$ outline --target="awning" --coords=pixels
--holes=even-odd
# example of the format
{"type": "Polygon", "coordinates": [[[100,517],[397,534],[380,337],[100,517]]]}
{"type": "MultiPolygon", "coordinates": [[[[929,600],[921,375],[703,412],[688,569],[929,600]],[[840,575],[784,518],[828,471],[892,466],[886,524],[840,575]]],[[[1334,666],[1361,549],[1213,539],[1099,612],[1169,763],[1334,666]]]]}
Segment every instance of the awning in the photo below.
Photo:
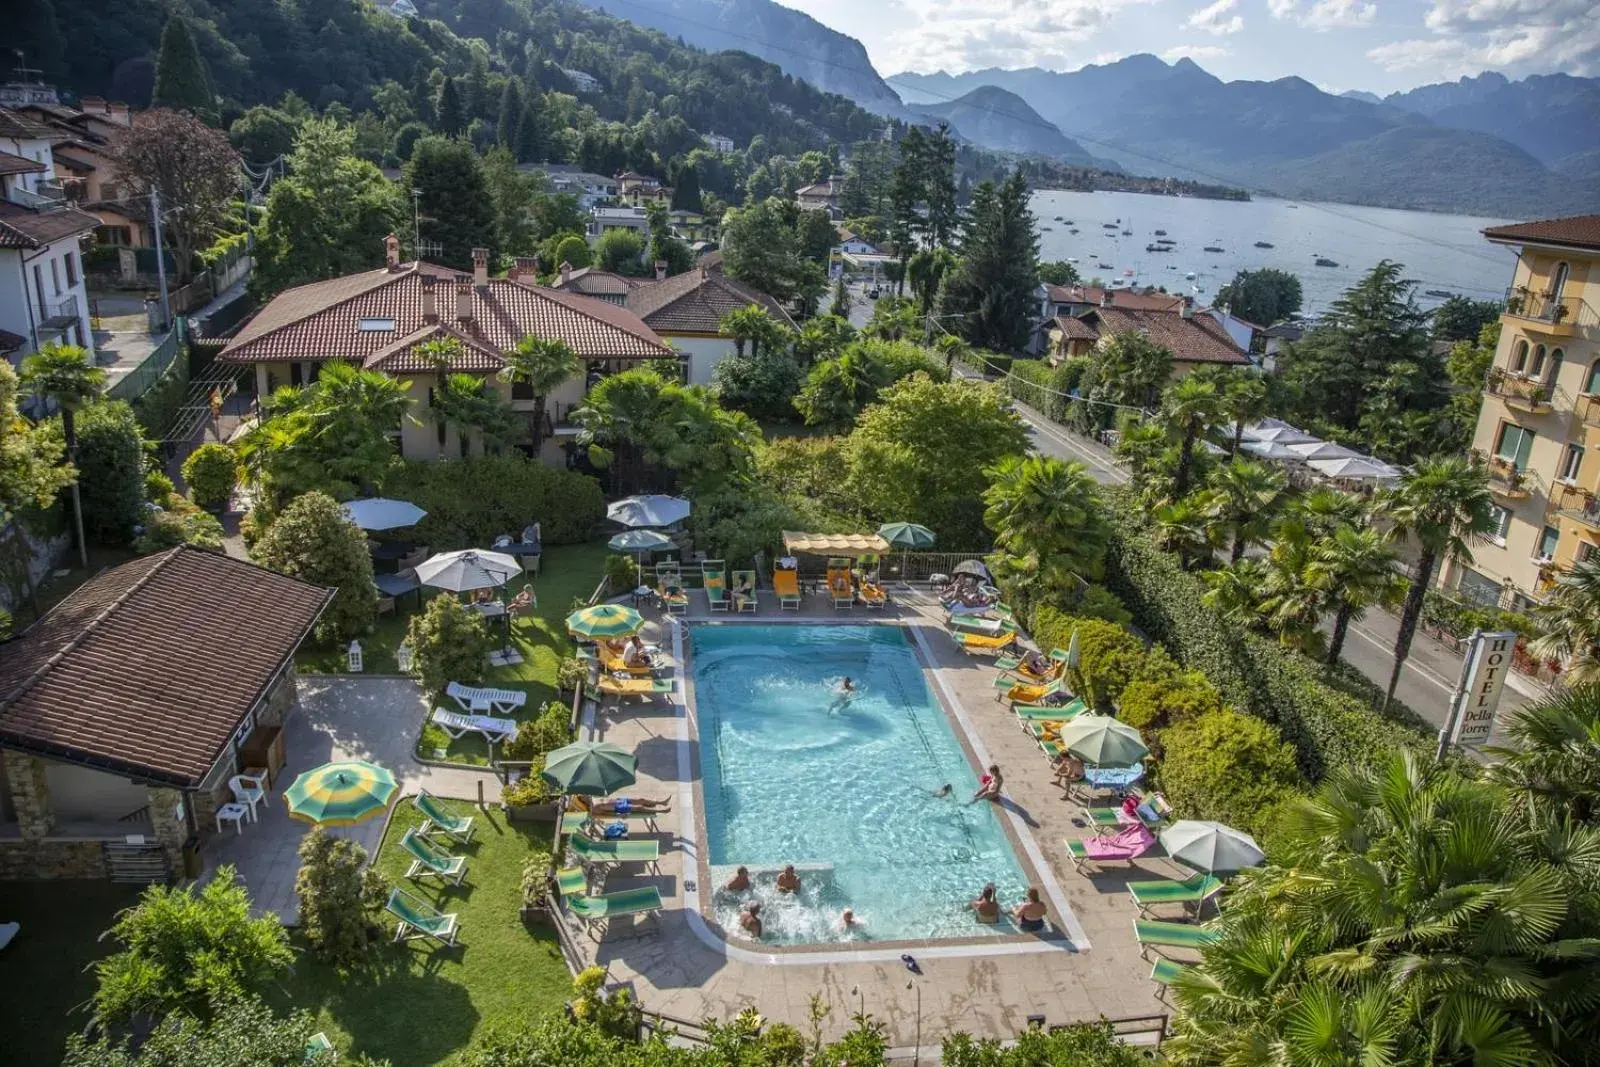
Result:
{"type": "Polygon", "coordinates": [[[786,553],[790,555],[803,554],[855,557],[867,554],[885,555],[891,550],[886,540],[875,534],[835,534],[783,531],[783,540],[786,553]]]}

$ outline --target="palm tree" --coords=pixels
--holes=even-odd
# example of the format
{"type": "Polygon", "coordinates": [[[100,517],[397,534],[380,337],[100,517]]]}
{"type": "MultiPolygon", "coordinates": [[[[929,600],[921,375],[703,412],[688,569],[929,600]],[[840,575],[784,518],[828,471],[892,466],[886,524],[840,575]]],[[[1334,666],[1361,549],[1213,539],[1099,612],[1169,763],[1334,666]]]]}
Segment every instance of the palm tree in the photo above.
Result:
{"type": "Polygon", "coordinates": [[[1266,576],[1261,589],[1260,609],[1265,623],[1278,637],[1281,644],[1309,655],[1321,655],[1323,640],[1319,625],[1329,605],[1328,595],[1308,581],[1308,569],[1313,557],[1313,543],[1297,523],[1287,520],[1277,525],[1275,542],[1267,558],[1266,576]]]}
{"type": "Polygon", "coordinates": [[[1600,820],[1600,682],[1579,685],[1550,699],[1517,709],[1503,726],[1509,745],[1484,750],[1499,761],[1489,769],[1489,776],[1509,791],[1514,806],[1530,821],[1547,815],[1592,825],[1600,820]]]}
{"type": "Polygon", "coordinates": [[[1561,661],[1569,681],[1580,683],[1600,681],[1600,554],[1576,563],[1556,577],[1554,590],[1545,603],[1536,606],[1531,613],[1541,633],[1529,646],[1529,651],[1537,656],[1561,661]]]}
{"type": "Polygon", "coordinates": [[[1170,444],[1166,427],[1155,421],[1135,422],[1129,421],[1122,430],[1113,449],[1116,458],[1125,462],[1129,468],[1130,480],[1137,486],[1143,488],[1146,477],[1156,468],[1161,457],[1170,444]]]}
{"type": "Polygon", "coordinates": [[[1487,533],[1491,527],[1490,511],[1492,503],[1484,472],[1463,458],[1447,457],[1420,460],[1395,489],[1384,494],[1378,503],[1378,511],[1390,519],[1397,535],[1416,537],[1420,550],[1404,603],[1393,653],[1394,662],[1381,710],[1387,711],[1411,646],[1427,589],[1431,586],[1436,565],[1442,560],[1472,561],[1469,539],[1487,533]]]}
{"type": "MultiPolygon", "coordinates": [[[[77,441],[75,420],[77,412],[100,395],[106,381],[106,371],[93,365],[87,352],[79,346],[50,343],[22,361],[20,378],[35,396],[55,404],[61,415],[66,463],[75,465],[77,441]]],[[[86,569],[88,564],[79,486],[76,477],[71,484],[74,528],[81,564],[86,569]]]]}
{"type": "Polygon", "coordinates": [[[1083,464],[1042,456],[1008,456],[986,472],[992,483],[984,493],[986,522],[1003,554],[1001,568],[1019,574],[1036,575],[1057,589],[1067,585],[1062,569],[1084,577],[1099,577],[1109,531],[1100,513],[1096,484],[1083,464]]]}
{"type": "Polygon", "coordinates": [[[583,364],[566,342],[557,338],[541,338],[530,335],[522,338],[511,351],[504,353],[505,366],[500,376],[514,385],[525,386],[533,394],[534,404],[531,449],[534,458],[539,457],[542,445],[548,394],[571,378],[582,373],[583,364]]]}
{"type": "Polygon", "coordinates": [[[1294,500],[1289,509],[1290,517],[1300,525],[1310,539],[1317,540],[1331,536],[1341,527],[1366,525],[1367,505],[1359,496],[1328,487],[1318,487],[1294,500]]]}
{"type": "Polygon", "coordinates": [[[1206,572],[1202,575],[1209,589],[1202,596],[1202,603],[1220,613],[1228,621],[1254,628],[1262,624],[1260,609],[1270,577],[1268,562],[1264,558],[1240,559],[1229,567],[1206,572]]]}
{"type": "Polygon", "coordinates": [[[755,359],[762,349],[779,345],[787,331],[759,305],[751,304],[723,314],[718,324],[719,332],[728,336],[734,341],[736,357],[744,357],[746,343],[750,344],[750,356],[755,359]]]}
{"type": "Polygon", "coordinates": [[[1173,497],[1180,500],[1188,494],[1192,471],[1195,446],[1205,430],[1219,421],[1221,416],[1221,403],[1216,386],[1208,381],[1191,377],[1181,380],[1168,388],[1163,398],[1163,417],[1173,430],[1179,446],[1178,462],[1174,478],[1173,497]]]}
{"type": "Polygon", "coordinates": [[[1217,494],[1217,516],[1231,541],[1230,562],[1238,562],[1248,545],[1261,539],[1272,522],[1285,487],[1284,477],[1280,473],[1256,462],[1236,459],[1212,473],[1208,486],[1217,494]]]}
{"type": "Polygon", "coordinates": [[[1233,424],[1230,454],[1235,457],[1239,455],[1245,426],[1262,418],[1269,412],[1269,392],[1267,384],[1263,378],[1252,372],[1237,372],[1227,381],[1222,394],[1222,411],[1233,424]]]}
{"type": "Polygon", "coordinates": [[[1207,494],[1197,494],[1156,508],[1154,522],[1159,543],[1164,550],[1177,552],[1181,569],[1188,570],[1195,561],[1208,555],[1218,547],[1215,537],[1215,526],[1211,519],[1215,500],[1207,494]]]}
{"type": "Polygon", "coordinates": [[[1394,606],[1405,592],[1405,581],[1394,569],[1396,554],[1387,539],[1377,531],[1346,526],[1313,544],[1305,574],[1307,585],[1324,594],[1335,613],[1333,632],[1329,642],[1326,663],[1338,663],[1351,621],[1359,620],[1372,605],[1394,606]]]}

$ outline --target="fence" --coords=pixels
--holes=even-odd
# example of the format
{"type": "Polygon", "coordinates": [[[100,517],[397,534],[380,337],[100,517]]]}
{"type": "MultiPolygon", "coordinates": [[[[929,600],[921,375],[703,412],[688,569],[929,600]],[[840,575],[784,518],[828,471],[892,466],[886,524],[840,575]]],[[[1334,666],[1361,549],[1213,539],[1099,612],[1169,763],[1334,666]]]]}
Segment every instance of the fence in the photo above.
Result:
{"type": "Polygon", "coordinates": [[[168,332],[164,339],[142,362],[126,375],[114,382],[106,392],[111,398],[133,401],[141,396],[170,369],[183,352],[181,329],[175,328],[168,332]]]}

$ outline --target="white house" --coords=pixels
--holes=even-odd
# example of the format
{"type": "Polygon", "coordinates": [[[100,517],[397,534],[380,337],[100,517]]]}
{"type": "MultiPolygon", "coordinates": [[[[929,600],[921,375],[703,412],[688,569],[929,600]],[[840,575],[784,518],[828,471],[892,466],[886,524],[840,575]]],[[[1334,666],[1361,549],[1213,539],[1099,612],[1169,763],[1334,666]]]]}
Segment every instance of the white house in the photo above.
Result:
{"type": "Polygon", "coordinates": [[[615,178],[585,171],[574,165],[541,163],[536,164],[520,164],[517,169],[524,173],[539,173],[546,176],[554,193],[576,195],[581,210],[588,211],[601,202],[615,199],[619,194],[620,186],[615,178]]]}
{"type": "Polygon", "coordinates": [[[593,75],[587,72],[575,69],[561,68],[563,72],[572,83],[577,93],[582,94],[588,94],[600,91],[601,85],[598,79],[593,75]]]}
{"type": "Polygon", "coordinates": [[[1263,328],[1252,322],[1243,319],[1222,308],[1211,307],[1202,309],[1201,313],[1208,316],[1224,328],[1236,345],[1247,352],[1252,351],[1252,346],[1256,333],[1263,328]]]}
{"type": "Polygon", "coordinates": [[[52,130],[14,112],[0,108],[0,351],[15,361],[53,341],[80,345],[93,354],[93,339],[78,239],[94,230],[100,221],[66,202],[60,183],[56,180],[51,149],[52,130]]]}
{"type": "Polygon", "coordinates": [[[794,328],[792,319],[776,299],[717,271],[698,267],[687,272],[632,289],[625,298],[624,307],[636,314],[647,326],[679,352],[685,380],[692,384],[711,384],[717,364],[736,351],[732,337],[721,332],[720,321],[729,312],[755,304],[783,325],[794,328]]]}
{"type": "Polygon", "coordinates": [[[719,153],[728,153],[733,151],[735,147],[734,141],[726,136],[712,132],[704,135],[703,141],[708,148],[719,153]]]}
{"type": "Polygon", "coordinates": [[[590,220],[588,226],[588,236],[592,244],[606,232],[615,229],[625,229],[635,231],[643,240],[648,241],[650,234],[647,212],[642,208],[627,206],[597,206],[590,209],[590,220]]]}

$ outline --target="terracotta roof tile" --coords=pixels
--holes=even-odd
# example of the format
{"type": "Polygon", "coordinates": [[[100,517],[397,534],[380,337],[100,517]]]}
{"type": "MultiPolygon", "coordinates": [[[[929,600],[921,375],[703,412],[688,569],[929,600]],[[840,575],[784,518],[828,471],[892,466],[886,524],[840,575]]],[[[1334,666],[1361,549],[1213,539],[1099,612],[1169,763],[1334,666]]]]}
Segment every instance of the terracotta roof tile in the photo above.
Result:
{"type": "Polygon", "coordinates": [[[1054,322],[1065,338],[1072,339],[1093,341],[1098,339],[1099,334],[1093,327],[1081,319],[1074,316],[1063,315],[1055,317],[1054,322]]]}
{"type": "Polygon", "coordinates": [[[26,343],[27,338],[0,328],[0,353],[8,353],[16,350],[26,343]]]}
{"type": "Polygon", "coordinates": [[[96,217],[71,206],[37,210],[6,202],[0,202],[0,248],[41,248],[62,240],[89,232],[101,224],[96,217]]]}
{"type": "Polygon", "coordinates": [[[30,116],[9,108],[0,108],[0,137],[11,139],[49,139],[53,132],[50,126],[30,116]]]}
{"type": "Polygon", "coordinates": [[[639,285],[644,283],[644,279],[633,279],[611,272],[591,267],[573,270],[565,279],[559,277],[548,287],[555,289],[593,296],[612,295],[624,295],[639,285]]]}
{"type": "Polygon", "coordinates": [[[636,288],[628,296],[624,307],[637,314],[651,328],[661,332],[717,333],[721,317],[731,311],[754,304],[760,306],[781,323],[793,327],[793,320],[775,299],[721,273],[697,268],[682,274],[636,288]]]}
{"type": "Polygon", "coordinates": [[[1143,333],[1154,343],[1169,350],[1177,361],[1232,365],[1248,365],[1248,357],[1231,339],[1220,325],[1208,316],[1186,317],[1178,313],[1135,310],[1112,307],[1091,309],[1079,320],[1096,328],[1101,337],[1130,332],[1143,333]]]}
{"type": "Polygon", "coordinates": [[[191,784],[203,778],[235,730],[312,627],[333,593],[221,554],[181,547],[119,565],[91,579],[5,648],[0,658],[0,745],[107,766],[123,773],[191,784]]]}
{"type": "Polygon", "coordinates": [[[1511,224],[1483,229],[1482,233],[1488,240],[1514,243],[1523,241],[1564,245],[1600,251],[1600,214],[1588,214],[1511,224]]]}
{"type": "Polygon", "coordinates": [[[29,158],[11,153],[0,151],[0,175],[7,175],[31,173],[45,173],[48,169],[44,164],[29,158]]]}
{"type": "Polygon", "coordinates": [[[461,334],[485,351],[506,352],[527,335],[562,338],[582,358],[663,358],[673,354],[639,318],[603,301],[501,278],[491,279],[485,288],[470,288],[470,321],[458,320],[456,272],[427,263],[408,265],[395,272],[382,269],[315,283],[286,291],[269,303],[224,350],[221,359],[235,364],[268,361],[341,359],[368,362],[429,325],[422,315],[423,276],[433,276],[437,323],[461,334]],[[361,321],[393,319],[394,330],[362,330],[361,321]]]}
{"type": "Polygon", "coordinates": [[[1101,287],[1071,286],[1058,286],[1050,285],[1049,290],[1050,300],[1054,303],[1099,305],[1109,292],[1112,307],[1151,311],[1176,311],[1182,304],[1182,297],[1157,291],[1139,291],[1128,289],[1115,289],[1107,290],[1101,287]]]}
{"type": "Polygon", "coordinates": [[[721,274],[724,270],[724,253],[719,249],[714,249],[703,253],[696,259],[696,266],[701,269],[721,274]]]}

